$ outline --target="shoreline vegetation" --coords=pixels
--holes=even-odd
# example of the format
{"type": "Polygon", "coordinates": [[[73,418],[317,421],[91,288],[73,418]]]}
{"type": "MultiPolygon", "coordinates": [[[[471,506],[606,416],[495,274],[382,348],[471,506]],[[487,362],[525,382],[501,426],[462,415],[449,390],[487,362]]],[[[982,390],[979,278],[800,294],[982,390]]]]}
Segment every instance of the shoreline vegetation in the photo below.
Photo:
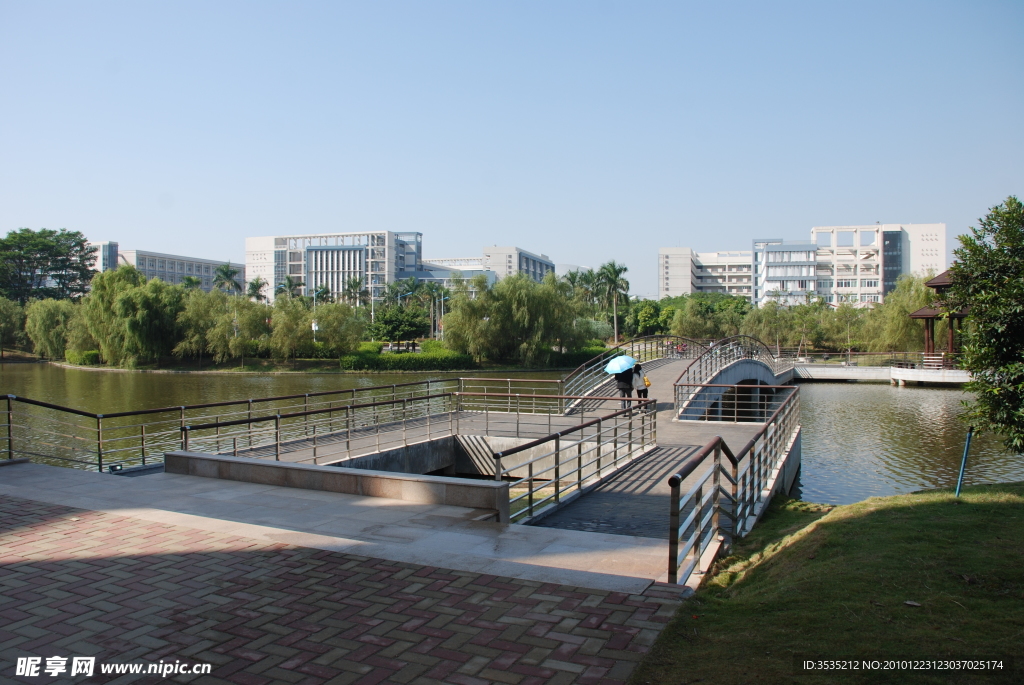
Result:
{"type": "Polygon", "coordinates": [[[800,682],[805,684],[858,682],[983,683],[1021,682],[1024,665],[1024,482],[966,487],[957,500],[952,489],[929,490],[888,497],[874,497],[851,505],[831,506],[777,497],[764,517],[745,539],[737,540],[728,556],[717,561],[704,585],[684,603],[629,681],[632,685],[694,683],[800,682]],[[1013,670],[991,671],[796,671],[797,659],[1014,659],[1013,670]]]}

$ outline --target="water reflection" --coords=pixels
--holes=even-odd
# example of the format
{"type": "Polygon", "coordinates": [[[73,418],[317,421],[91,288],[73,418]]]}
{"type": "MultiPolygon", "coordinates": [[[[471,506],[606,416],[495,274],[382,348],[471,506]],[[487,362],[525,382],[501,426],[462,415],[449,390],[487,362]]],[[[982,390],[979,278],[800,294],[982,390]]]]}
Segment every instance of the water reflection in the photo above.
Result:
{"type": "MultiPolygon", "coordinates": [[[[962,390],[948,388],[894,387],[883,384],[849,383],[807,383],[801,385],[801,414],[803,429],[803,459],[800,480],[802,498],[810,501],[841,504],[859,501],[871,496],[884,496],[928,488],[955,486],[967,427],[957,418],[962,411],[961,401],[968,397],[962,390]]],[[[987,434],[975,437],[972,443],[965,483],[974,484],[1024,480],[1024,456],[1008,454],[1002,450],[998,436],[987,434]]]]}
{"type": "MultiPolygon", "coordinates": [[[[231,374],[149,373],[69,369],[48,364],[0,364],[0,393],[17,395],[92,412],[105,413],[222,401],[377,386],[462,376],[494,376],[496,372],[460,373],[436,372],[432,373],[376,374],[231,374]]],[[[556,372],[536,372],[516,373],[500,372],[500,377],[555,379],[563,374],[556,372]]]]}

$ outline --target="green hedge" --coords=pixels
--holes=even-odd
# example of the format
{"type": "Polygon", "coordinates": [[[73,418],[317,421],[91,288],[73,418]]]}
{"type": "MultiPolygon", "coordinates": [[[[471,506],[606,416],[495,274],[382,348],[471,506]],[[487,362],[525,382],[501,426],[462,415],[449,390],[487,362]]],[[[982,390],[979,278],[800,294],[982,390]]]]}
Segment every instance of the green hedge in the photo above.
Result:
{"type": "Polygon", "coordinates": [[[391,371],[445,371],[475,368],[476,365],[471,356],[459,354],[449,351],[412,354],[380,354],[361,350],[355,354],[345,355],[340,358],[340,366],[342,370],[391,371]]]}
{"type": "Polygon", "coordinates": [[[563,368],[570,367],[574,368],[605,352],[607,348],[603,346],[601,347],[590,347],[581,349],[573,352],[561,353],[556,353],[552,355],[549,365],[553,367],[563,368]]]}
{"type": "Polygon", "coordinates": [[[66,358],[69,363],[76,365],[96,365],[100,364],[100,352],[97,350],[90,350],[82,352],[76,352],[68,350],[66,354],[66,358]]]}

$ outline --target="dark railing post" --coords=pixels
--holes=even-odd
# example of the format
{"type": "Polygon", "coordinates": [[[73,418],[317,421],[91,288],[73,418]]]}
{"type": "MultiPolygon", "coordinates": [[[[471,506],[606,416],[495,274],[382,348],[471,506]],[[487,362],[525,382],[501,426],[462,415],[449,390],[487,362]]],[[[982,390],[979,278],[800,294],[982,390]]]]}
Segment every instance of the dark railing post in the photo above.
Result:
{"type": "Polygon", "coordinates": [[[182,426],[181,429],[182,442],[183,446],[183,451],[188,451],[189,446],[190,428],[189,426],[182,426]]]}
{"type": "Polygon", "coordinates": [[[146,465],[146,426],[143,422],[141,425],[141,449],[142,465],[146,465]]]}
{"type": "Polygon", "coordinates": [[[98,471],[102,473],[103,467],[103,436],[102,415],[97,415],[97,459],[98,471]]]}
{"type": "Polygon", "coordinates": [[[8,453],[8,459],[14,459],[13,438],[13,404],[10,394],[7,397],[7,431],[8,453]]]}
{"type": "MultiPolygon", "coordinates": [[[[183,429],[185,425],[185,412],[186,408],[182,405],[180,408],[180,427],[183,429]]],[[[182,450],[186,449],[184,443],[184,433],[182,433],[182,450]]]]}
{"type": "Polygon", "coordinates": [[[671,491],[670,498],[669,548],[668,582],[674,584],[678,583],[678,562],[680,533],[679,529],[680,521],[680,479],[674,475],[670,480],[671,491]]]}

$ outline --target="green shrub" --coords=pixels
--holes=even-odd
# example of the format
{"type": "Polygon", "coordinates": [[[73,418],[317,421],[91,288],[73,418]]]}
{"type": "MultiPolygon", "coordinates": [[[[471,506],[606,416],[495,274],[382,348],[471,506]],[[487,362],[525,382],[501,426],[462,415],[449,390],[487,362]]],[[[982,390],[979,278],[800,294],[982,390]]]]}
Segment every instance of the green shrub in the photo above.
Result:
{"type": "Polygon", "coordinates": [[[379,354],[382,352],[384,343],[377,341],[364,341],[359,344],[357,353],[370,353],[379,354]]]}
{"type": "Polygon", "coordinates": [[[460,354],[445,350],[441,352],[426,352],[418,354],[378,354],[362,351],[341,357],[339,361],[342,370],[389,371],[444,371],[476,368],[472,356],[460,354]]]}
{"type": "Polygon", "coordinates": [[[424,353],[448,352],[450,351],[441,340],[425,340],[419,343],[420,350],[424,353]]]}
{"type": "Polygon", "coordinates": [[[91,350],[79,352],[68,350],[66,354],[66,358],[69,363],[76,365],[96,365],[100,364],[100,352],[97,350],[91,350]]]}

